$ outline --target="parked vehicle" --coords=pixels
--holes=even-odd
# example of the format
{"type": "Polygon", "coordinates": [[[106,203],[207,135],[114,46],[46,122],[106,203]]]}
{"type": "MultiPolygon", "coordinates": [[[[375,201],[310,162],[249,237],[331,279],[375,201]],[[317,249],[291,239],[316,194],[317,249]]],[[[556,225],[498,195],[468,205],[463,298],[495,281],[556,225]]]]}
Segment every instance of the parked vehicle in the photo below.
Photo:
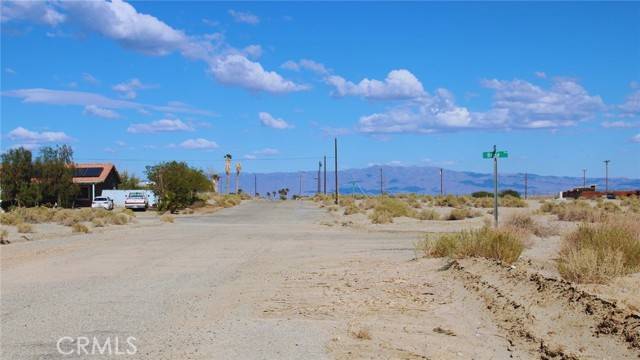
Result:
{"type": "Polygon", "coordinates": [[[141,192],[130,192],[127,196],[125,200],[125,208],[134,210],[139,209],[146,210],[149,206],[148,198],[145,193],[140,191],[141,192]]]}
{"type": "Polygon", "coordinates": [[[93,199],[91,207],[94,208],[103,208],[107,210],[113,210],[114,206],[114,204],[113,200],[108,197],[97,197],[93,199]]]}

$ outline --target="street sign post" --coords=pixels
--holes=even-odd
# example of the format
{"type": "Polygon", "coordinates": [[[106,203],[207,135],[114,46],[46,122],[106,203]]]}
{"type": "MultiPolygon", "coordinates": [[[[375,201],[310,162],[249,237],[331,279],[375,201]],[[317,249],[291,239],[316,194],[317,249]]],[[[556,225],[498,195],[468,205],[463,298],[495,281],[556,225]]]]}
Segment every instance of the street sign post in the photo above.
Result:
{"type": "Polygon", "coordinates": [[[483,152],[483,159],[494,159],[494,226],[498,228],[498,158],[508,158],[508,151],[497,151],[496,145],[493,146],[493,151],[483,152]]]}

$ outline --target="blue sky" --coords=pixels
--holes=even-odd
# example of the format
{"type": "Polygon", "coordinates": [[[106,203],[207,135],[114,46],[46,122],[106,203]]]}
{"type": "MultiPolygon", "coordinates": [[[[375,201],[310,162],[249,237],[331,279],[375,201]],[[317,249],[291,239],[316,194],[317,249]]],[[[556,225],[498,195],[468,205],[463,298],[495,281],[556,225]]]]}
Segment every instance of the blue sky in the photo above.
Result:
{"type": "Polygon", "coordinates": [[[185,160],[206,170],[223,171],[223,155],[230,152],[248,172],[313,169],[322,155],[332,155],[332,136],[340,138],[341,167],[363,167],[373,164],[426,165],[488,173],[492,164],[480,158],[494,143],[511,154],[501,165],[502,171],[577,176],[587,167],[590,177],[604,174],[602,160],[611,159],[610,175],[640,178],[640,3],[224,3],[202,2],[2,2],[1,146],[3,150],[22,145],[31,148],[69,142],[78,161],[108,161],[143,176],[144,166],[165,160],[185,160]]]}

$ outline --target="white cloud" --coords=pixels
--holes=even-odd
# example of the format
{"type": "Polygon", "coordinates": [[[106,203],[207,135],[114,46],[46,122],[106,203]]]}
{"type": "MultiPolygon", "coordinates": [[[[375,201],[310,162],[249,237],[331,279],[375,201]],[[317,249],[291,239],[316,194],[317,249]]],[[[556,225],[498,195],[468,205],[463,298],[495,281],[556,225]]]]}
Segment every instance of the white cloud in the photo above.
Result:
{"type": "MultiPolygon", "coordinates": [[[[177,51],[188,59],[205,61],[209,66],[210,71],[218,81],[224,84],[239,86],[255,91],[262,91],[278,93],[305,90],[309,88],[285,79],[276,72],[265,70],[261,64],[248,60],[247,56],[257,58],[263,50],[257,45],[251,45],[243,50],[238,50],[226,44],[221,36],[190,36],[181,31],[172,27],[155,17],[147,14],[139,13],[132,5],[121,0],[109,1],[67,1],[55,2],[57,9],[65,11],[67,15],[58,13],[63,17],[60,22],[66,17],[69,21],[80,25],[83,29],[97,33],[115,41],[125,48],[149,55],[161,56],[177,51]]],[[[12,10],[2,14],[3,21],[8,21],[13,19],[38,22],[41,17],[22,15],[23,10],[12,10]]],[[[26,8],[32,6],[39,7],[48,3],[32,1],[16,2],[2,1],[2,7],[26,8]]],[[[259,19],[253,14],[232,11],[234,16],[240,21],[258,23],[259,19]]],[[[124,93],[130,97],[135,95],[135,91],[124,93]]],[[[53,25],[57,21],[48,21],[53,25]]]]}
{"type": "Polygon", "coordinates": [[[606,121],[601,124],[603,127],[608,128],[631,128],[640,126],[640,124],[632,123],[634,122],[620,121],[606,121]]]}
{"type": "Polygon", "coordinates": [[[275,118],[270,114],[266,112],[261,112],[258,114],[261,124],[268,127],[276,129],[282,129],[293,128],[293,126],[289,124],[284,120],[280,118],[275,118]]]}
{"type": "Polygon", "coordinates": [[[550,89],[544,89],[522,80],[505,81],[497,80],[488,80],[483,82],[484,86],[495,90],[494,100],[492,108],[485,112],[471,112],[467,108],[456,105],[452,94],[444,89],[437,89],[434,95],[427,94],[421,98],[406,102],[382,112],[361,117],[358,124],[358,130],[367,133],[431,133],[443,130],[482,128],[507,129],[513,128],[534,129],[572,126],[581,121],[592,119],[599,111],[604,110],[604,104],[599,96],[592,96],[574,80],[564,79],[555,79],[550,89]]]}
{"type": "Polygon", "coordinates": [[[546,73],[541,71],[537,71],[536,73],[535,71],[535,76],[539,78],[546,78],[547,76],[547,74],[546,73]]]}
{"type": "Polygon", "coordinates": [[[213,112],[187,106],[163,105],[156,105],[144,104],[126,100],[112,99],[99,94],[87,92],[57,90],[38,88],[26,89],[11,90],[2,92],[2,96],[14,97],[22,99],[24,103],[40,103],[54,105],[75,105],[84,107],[92,105],[112,109],[133,109],[141,112],[150,111],[150,110],[168,113],[183,113],[207,116],[215,116],[213,112]]]}
{"type": "Polygon", "coordinates": [[[206,18],[204,18],[203,17],[202,22],[206,25],[214,27],[220,25],[220,22],[218,21],[206,18]]]}
{"type": "Polygon", "coordinates": [[[279,150],[272,148],[266,148],[262,149],[253,151],[249,154],[244,155],[243,158],[248,160],[252,160],[256,159],[260,156],[266,157],[275,155],[279,154],[279,150]]]}
{"type": "Polygon", "coordinates": [[[410,71],[403,69],[390,71],[384,81],[365,79],[356,84],[341,77],[336,75],[328,76],[325,81],[334,87],[333,95],[338,96],[357,96],[369,99],[382,100],[405,99],[411,99],[423,97],[426,94],[421,83],[410,71]]]}
{"type": "Polygon", "coordinates": [[[243,49],[242,53],[251,58],[254,59],[260,58],[262,55],[262,47],[259,45],[253,44],[248,46],[243,49]]]}
{"type": "Polygon", "coordinates": [[[55,26],[65,21],[66,16],[54,8],[51,3],[43,1],[11,1],[5,0],[0,3],[0,20],[2,23],[17,20],[25,20],[47,25],[55,26]]]}
{"type": "Polygon", "coordinates": [[[626,98],[624,103],[618,106],[620,110],[624,116],[636,116],[640,115],[640,90],[638,90],[633,92],[626,98]]]}
{"type": "Polygon", "coordinates": [[[119,43],[124,47],[150,55],[165,55],[180,48],[184,43],[188,41],[188,37],[181,31],[173,28],[151,15],[139,13],[132,5],[121,0],[113,0],[109,1],[77,1],[61,2],[60,5],[70,14],[74,21],[79,23],[85,28],[98,33],[119,43]]]}
{"type": "Polygon", "coordinates": [[[27,144],[33,144],[52,143],[67,142],[73,139],[67,135],[63,132],[54,132],[48,131],[40,132],[32,131],[22,127],[17,127],[8,133],[8,136],[11,140],[16,141],[24,142],[27,144]]]}
{"type": "Polygon", "coordinates": [[[16,73],[16,71],[11,68],[7,68],[9,67],[5,68],[5,73],[11,75],[15,75],[16,73]]]}
{"type": "Polygon", "coordinates": [[[260,21],[259,17],[249,12],[245,12],[237,11],[232,9],[228,11],[229,15],[233,17],[233,18],[236,22],[248,24],[253,25],[257,25],[260,21]]]}
{"type": "Polygon", "coordinates": [[[138,123],[130,125],[127,129],[127,132],[132,133],[152,133],[165,132],[188,131],[193,131],[194,128],[178,119],[162,119],[148,123],[138,123]]]}
{"type": "Polygon", "coordinates": [[[297,62],[291,60],[287,61],[281,65],[282,68],[293,71],[308,70],[322,75],[326,75],[330,73],[330,70],[326,68],[324,64],[316,62],[312,60],[306,59],[302,59],[297,62]]]}
{"type": "Polygon", "coordinates": [[[99,80],[95,78],[92,74],[88,73],[83,73],[82,76],[83,81],[84,81],[92,85],[97,85],[101,82],[99,80]]]}
{"type": "Polygon", "coordinates": [[[112,110],[104,108],[99,107],[95,105],[89,105],[84,108],[83,114],[88,115],[100,117],[110,119],[115,119],[120,117],[120,115],[116,112],[112,110]]]}
{"type": "Polygon", "coordinates": [[[183,141],[180,145],[180,147],[187,149],[213,149],[218,148],[218,145],[213,141],[208,140],[201,138],[198,138],[194,139],[190,139],[183,141]]]}
{"type": "Polygon", "coordinates": [[[631,138],[631,141],[636,143],[640,143],[640,133],[637,134],[631,138]]]}
{"type": "Polygon", "coordinates": [[[128,99],[135,99],[137,96],[137,91],[142,89],[146,89],[156,87],[153,85],[143,84],[139,79],[133,78],[126,82],[119,83],[113,86],[112,89],[120,94],[121,97],[128,99]]]}
{"type": "Polygon", "coordinates": [[[277,93],[300,91],[308,89],[308,87],[285,79],[277,73],[272,71],[266,71],[261,64],[254,62],[239,54],[232,54],[214,58],[210,62],[210,72],[220,83],[232,85],[237,85],[250,90],[277,93]]]}

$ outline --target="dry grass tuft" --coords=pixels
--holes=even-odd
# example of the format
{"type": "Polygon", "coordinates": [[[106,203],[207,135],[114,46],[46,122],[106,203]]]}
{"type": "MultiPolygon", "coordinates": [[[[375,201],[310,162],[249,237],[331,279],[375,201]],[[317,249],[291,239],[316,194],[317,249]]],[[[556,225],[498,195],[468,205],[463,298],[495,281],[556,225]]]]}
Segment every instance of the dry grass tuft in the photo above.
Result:
{"type": "Polygon", "coordinates": [[[95,227],[104,227],[106,225],[104,219],[100,218],[94,218],[92,221],[92,225],[95,227]]]}
{"type": "Polygon", "coordinates": [[[640,224],[637,218],[628,218],[626,219],[611,219],[599,224],[582,224],[573,232],[567,236],[560,252],[560,258],[558,262],[558,270],[564,279],[581,283],[604,283],[614,277],[640,271],[640,224]]]}
{"type": "Polygon", "coordinates": [[[465,220],[463,219],[478,217],[482,215],[479,211],[468,208],[457,208],[452,210],[449,214],[446,219],[449,220],[465,220]]]}
{"type": "Polygon", "coordinates": [[[10,243],[8,240],[9,234],[7,230],[5,229],[0,229],[0,244],[8,244],[10,243]]]}
{"type": "Polygon", "coordinates": [[[90,231],[90,229],[85,225],[80,223],[76,223],[71,226],[72,233],[89,233],[90,231]]]}
{"type": "Polygon", "coordinates": [[[374,210],[369,216],[369,218],[373,224],[385,224],[392,223],[393,221],[393,216],[391,212],[387,210],[383,209],[374,209],[374,210]]]}
{"type": "Polygon", "coordinates": [[[161,216],[160,215],[160,220],[164,222],[171,223],[172,223],[175,221],[175,217],[169,213],[166,213],[161,216]]]}
{"type": "Polygon", "coordinates": [[[33,229],[32,225],[27,223],[18,223],[16,226],[18,233],[30,233],[34,232],[33,229]]]}
{"type": "Polygon", "coordinates": [[[433,239],[428,238],[416,245],[416,251],[422,251],[426,256],[435,257],[448,257],[452,258],[481,257],[498,260],[508,263],[512,263],[516,261],[524,249],[524,245],[520,235],[511,229],[505,228],[494,229],[489,227],[485,227],[479,230],[465,231],[441,235],[437,238],[433,239]]]}
{"type": "Polygon", "coordinates": [[[558,219],[562,221],[596,222],[606,221],[610,214],[606,211],[600,208],[591,206],[588,202],[580,200],[575,201],[564,203],[546,202],[541,206],[540,211],[542,213],[549,213],[557,215],[558,219]]]}
{"type": "Polygon", "coordinates": [[[528,206],[525,200],[521,199],[521,198],[509,195],[506,195],[499,199],[499,205],[503,207],[515,207],[519,208],[526,207],[528,206]]]}
{"type": "Polygon", "coordinates": [[[557,235],[557,231],[554,228],[545,226],[536,222],[531,216],[530,214],[524,213],[520,213],[511,215],[506,221],[505,225],[512,228],[531,233],[539,237],[548,237],[553,235],[557,235]]]}
{"type": "Polygon", "coordinates": [[[440,220],[440,216],[435,210],[431,209],[425,209],[420,211],[415,214],[415,218],[419,219],[420,220],[440,220]]]}
{"type": "Polygon", "coordinates": [[[116,213],[109,217],[109,220],[111,224],[118,225],[124,225],[130,222],[131,218],[126,213],[122,212],[120,213],[116,213]]]}

